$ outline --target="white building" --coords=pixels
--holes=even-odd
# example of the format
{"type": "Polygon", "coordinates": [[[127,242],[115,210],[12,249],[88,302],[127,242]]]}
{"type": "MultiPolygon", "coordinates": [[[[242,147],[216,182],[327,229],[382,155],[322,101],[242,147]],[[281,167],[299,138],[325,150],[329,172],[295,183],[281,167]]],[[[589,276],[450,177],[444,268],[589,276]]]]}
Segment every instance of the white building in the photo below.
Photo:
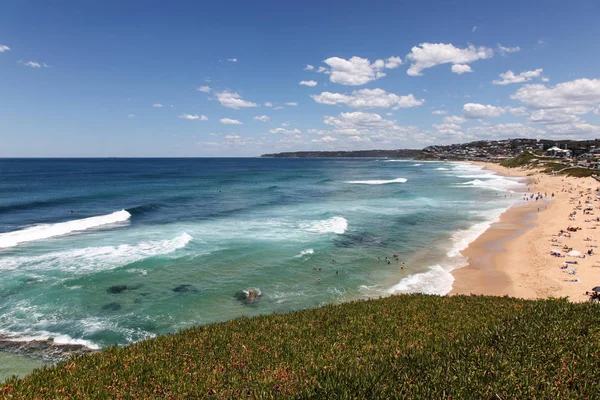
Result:
{"type": "Polygon", "coordinates": [[[546,156],[557,157],[567,158],[571,157],[571,150],[565,149],[561,149],[558,147],[554,146],[546,150],[546,156]]]}

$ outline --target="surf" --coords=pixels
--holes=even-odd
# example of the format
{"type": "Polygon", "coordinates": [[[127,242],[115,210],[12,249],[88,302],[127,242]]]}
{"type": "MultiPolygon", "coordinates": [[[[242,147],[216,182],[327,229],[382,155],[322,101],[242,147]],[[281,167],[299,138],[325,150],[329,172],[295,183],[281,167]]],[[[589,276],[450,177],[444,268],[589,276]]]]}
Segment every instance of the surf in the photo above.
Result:
{"type": "Polygon", "coordinates": [[[349,181],[345,181],[345,183],[350,184],[361,184],[374,185],[378,185],[394,183],[403,183],[407,182],[407,178],[395,178],[397,179],[385,180],[365,180],[349,181]]]}
{"type": "Polygon", "coordinates": [[[7,248],[14,247],[20,244],[47,239],[100,227],[106,225],[120,223],[129,220],[131,214],[125,210],[121,210],[110,214],[58,223],[52,224],[42,224],[19,230],[0,234],[0,248],[7,248]]]}

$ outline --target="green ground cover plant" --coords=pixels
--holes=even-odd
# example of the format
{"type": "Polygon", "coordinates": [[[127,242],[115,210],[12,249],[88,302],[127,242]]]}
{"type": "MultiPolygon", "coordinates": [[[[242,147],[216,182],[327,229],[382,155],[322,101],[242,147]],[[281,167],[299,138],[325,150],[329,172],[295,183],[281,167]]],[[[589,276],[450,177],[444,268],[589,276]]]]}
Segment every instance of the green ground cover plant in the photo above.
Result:
{"type": "Polygon", "coordinates": [[[193,328],[120,348],[115,347],[35,371],[23,379],[11,378],[0,387],[0,397],[11,399],[124,398],[128,399],[241,398],[278,398],[351,399],[355,398],[502,399],[600,399],[600,305],[591,303],[573,304],[564,299],[532,300],[484,296],[437,296],[414,294],[354,302],[285,314],[274,314],[251,318],[241,318],[218,324],[193,328]]]}

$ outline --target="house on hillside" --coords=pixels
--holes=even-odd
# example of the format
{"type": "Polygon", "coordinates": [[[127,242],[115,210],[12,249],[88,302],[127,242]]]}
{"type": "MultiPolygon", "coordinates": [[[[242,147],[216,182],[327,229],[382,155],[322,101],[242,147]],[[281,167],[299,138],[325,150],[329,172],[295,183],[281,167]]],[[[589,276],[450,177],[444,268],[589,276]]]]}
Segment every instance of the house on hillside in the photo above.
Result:
{"type": "Polygon", "coordinates": [[[570,158],[571,156],[571,150],[558,148],[560,147],[558,147],[554,146],[546,150],[546,155],[550,157],[570,158]]]}

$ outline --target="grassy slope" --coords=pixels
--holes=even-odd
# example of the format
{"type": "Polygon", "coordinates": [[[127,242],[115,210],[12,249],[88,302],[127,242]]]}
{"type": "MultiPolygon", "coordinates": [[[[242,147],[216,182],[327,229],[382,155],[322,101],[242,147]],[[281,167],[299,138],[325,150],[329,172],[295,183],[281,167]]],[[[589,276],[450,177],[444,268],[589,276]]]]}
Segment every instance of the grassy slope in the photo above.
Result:
{"type": "Polygon", "coordinates": [[[598,398],[600,394],[600,306],[592,304],[572,304],[564,300],[529,301],[506,298],[475,296],[442,297],[419,295],[403,295],[383,299],[335,305],[288,314],[239,319],[219,324],[191,329],[122,348],[113,348],[38,371],[21,380],[11,379],[0,390],[0,394],[8,398],[180,398],[199,397],[222,398],[500,398],[598,398]]]}

